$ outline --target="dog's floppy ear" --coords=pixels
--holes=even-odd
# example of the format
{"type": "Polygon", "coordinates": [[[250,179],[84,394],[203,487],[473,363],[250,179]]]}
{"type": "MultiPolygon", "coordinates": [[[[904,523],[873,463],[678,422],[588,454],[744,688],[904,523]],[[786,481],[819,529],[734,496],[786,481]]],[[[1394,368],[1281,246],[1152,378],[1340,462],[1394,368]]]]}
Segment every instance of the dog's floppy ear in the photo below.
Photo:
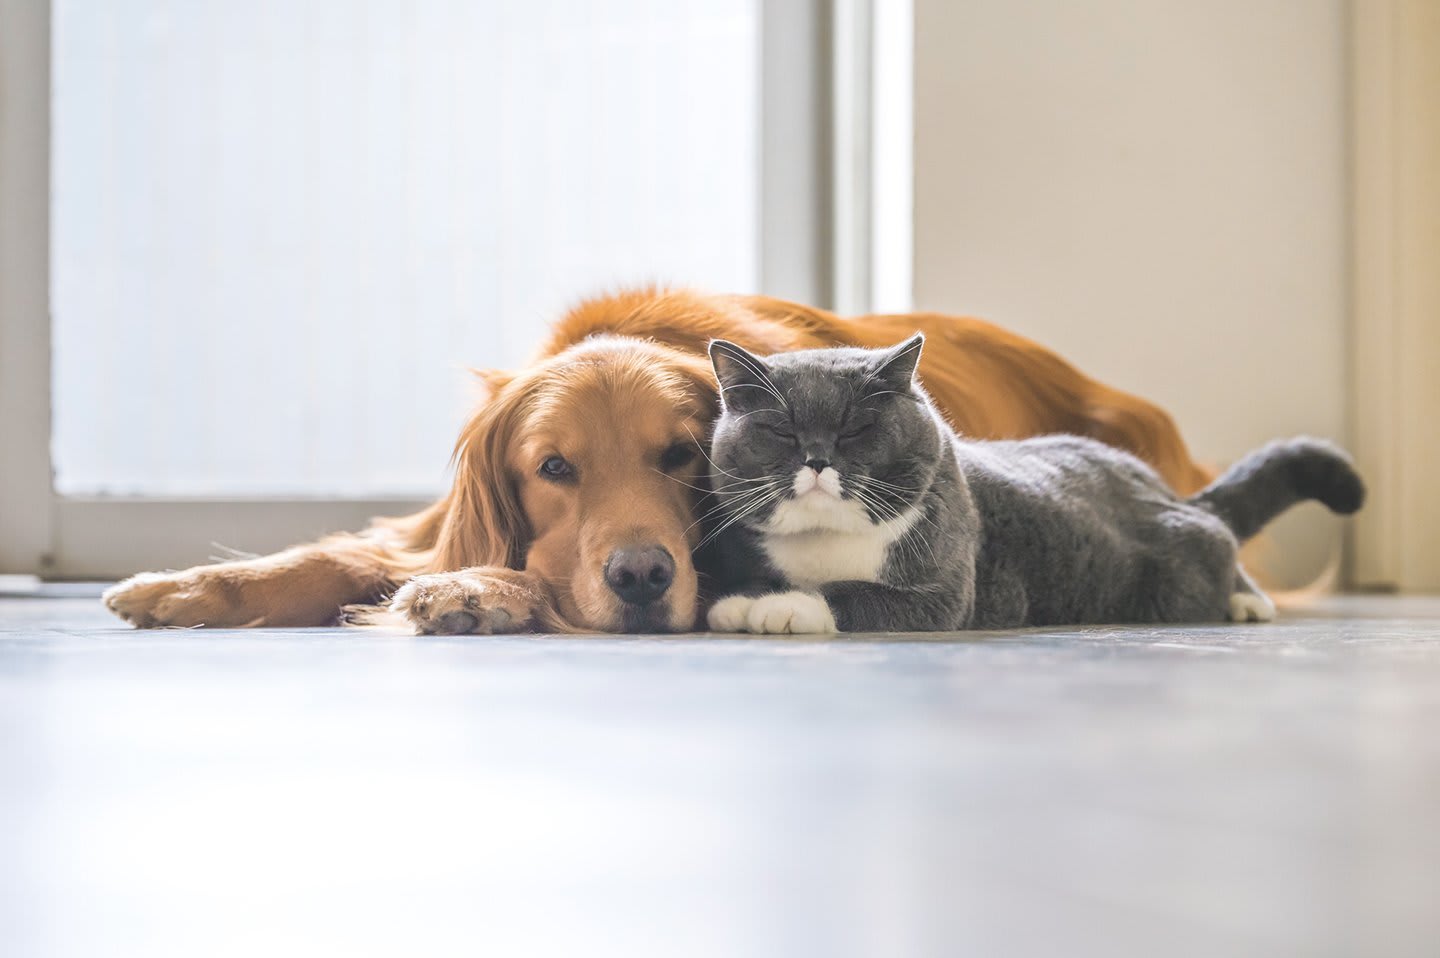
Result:
{"type": "Polygon", "coordinates": [[[719,385],[722,400],[728,403],[733,399],[743,401],[748,391],[759,394],[775,392],[763,360],[735,344],[725,340],[716,339],[709,344],[709,354],[714,372],[719,385]]]}
{"type": "Polygon", "coordinates": [[[521,569],[529,546],[530,531],[514,483],[507,471],[506,452],[514,437],[524,395],[512,391],[509,395],[499,394],[479,409],[461,433],[454,452],[455,477],[447,502],[447,510],[436,545],[434,571],[452,571],[475,566],[498,566],[521,569]]]}
{"type": "Polygon", "coordinates": [[[475,378],[478,388],[480,403],[487,403],[499,395],[503,390],[514,378],[515,374],[506,370],[470,367],[469,371],[475,378]]]}
{"type": "Polygon", "coordinates": [[[703,420],[713,420],[717,412],[719,394],[712,363],[693,353],[670,350],[666,358],[668,370],[676,376],[684,392],[696,404],[693,412],[703,420]]]}
{"type": "Polygon", "coordinates": [[[884,351],[881,355],[880,364],[873,376],[873,381],[884,384],[885,388],[900,391],[907,391],[913,383],[925,340],[923,333],[917,333],[896,346],[884,351]]]}

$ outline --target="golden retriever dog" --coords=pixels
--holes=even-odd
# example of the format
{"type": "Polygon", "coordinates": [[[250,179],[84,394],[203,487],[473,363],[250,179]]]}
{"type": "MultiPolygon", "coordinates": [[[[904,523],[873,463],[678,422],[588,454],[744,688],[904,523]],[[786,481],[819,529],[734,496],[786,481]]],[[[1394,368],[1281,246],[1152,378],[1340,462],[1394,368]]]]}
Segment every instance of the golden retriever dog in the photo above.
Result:
{"type": "Polygon", "coordinates": [[[1010,438],[1060,432],[1086,435],[1128,450],[1150,463],[1179,493],[1193,493],[1210,478],[1191,458],[1171,418],[1152,404],[1094,381],[1042,346],[983,321],[927,313],[849,318],[771,298],[646,289],[581,302],[558,323],[531,366],[515,373],[481,372],[487,394],[463,430],[454,451],[455,478],[448,495],[417,515],[376,520],[360,533],[337,535],[267,556],[135,576],[105,592],[105,605],[136,626],[308,626],[335,623],[345,607],[383,603],[421,633],[540,631],[684,631],[703,619],[704,585],[693,554],[705,527],[705,441],[717,408],[716,386],[705,352],[709,340],[724,337],[760,354],[833,345],[882,346],[897,343],[918,329],[928,334],[920,378],[959,432],[975,437],[1010,438]]]}

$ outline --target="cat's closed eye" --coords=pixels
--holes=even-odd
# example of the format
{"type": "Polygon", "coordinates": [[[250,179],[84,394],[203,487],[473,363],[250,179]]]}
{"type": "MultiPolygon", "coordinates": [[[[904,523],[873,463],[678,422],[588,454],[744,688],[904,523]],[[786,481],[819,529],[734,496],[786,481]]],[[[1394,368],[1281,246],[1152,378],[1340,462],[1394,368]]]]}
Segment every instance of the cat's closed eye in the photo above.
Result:
{"type": "Polygon", "coordinates": [[[873,429],[873,423],[866,423],[853,426],[844,431],[839,434],[839,439],[844,440],[852,440],[861,437],[873,429]]]}
{"type": "Polygon", "coordinates": [[[766,423],[758,425],[762,428],[780,438],[792,440],[796,437],[788,424],[782,423],[766,423]]]}

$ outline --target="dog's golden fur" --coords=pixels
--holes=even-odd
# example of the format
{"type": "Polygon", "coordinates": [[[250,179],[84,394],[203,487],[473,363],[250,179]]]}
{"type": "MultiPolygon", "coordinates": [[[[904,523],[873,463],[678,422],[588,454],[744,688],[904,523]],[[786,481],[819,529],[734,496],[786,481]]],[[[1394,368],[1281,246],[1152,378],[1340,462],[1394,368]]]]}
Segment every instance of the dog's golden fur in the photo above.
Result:
{"type": "Polygon", "coordinates": [[[421,631],[451,631],[458,612],[478,631],[625,628],[621,605],[602,580],[605,560],[617,546],[658,543],[675,556],[676,572],[658,628],[690,629],[699,611],[700,585],[689,554],[697,539],[702,460],[661,462],[671,447],[702,444],[716,405],[715,384],[704,352],[710,339],[724,337],[760,354],[831,345],[889,346],[920,328],[928,335],[920,377],[956,429],[969,436],[1003,438],[1062,432],[1091,436],[1147,459],[1179,493],[1196,492],[1210,477],[1190,456],[1171,418],[1153,404],[1095,382],[1040,345],[983,321],[928,313],[848,319],[817,309],[765,297],[704,295],[684,290],[639,290],[583,301],[557,324],[532,365],[518,373],[482,372],[488,395],[463,430],[454,451],[455,479],[448,495],[415,516],[377,520],[361,533],[334,536],[268,556],[133,577],[106,593],[111,610],[140,626],[303,626],[334,622],[343,606],[393,599],[391,607],[421,631]],[[541,478],[537,465],[555,454],[575,465],[575,481],[558,483],[541,478]]]}

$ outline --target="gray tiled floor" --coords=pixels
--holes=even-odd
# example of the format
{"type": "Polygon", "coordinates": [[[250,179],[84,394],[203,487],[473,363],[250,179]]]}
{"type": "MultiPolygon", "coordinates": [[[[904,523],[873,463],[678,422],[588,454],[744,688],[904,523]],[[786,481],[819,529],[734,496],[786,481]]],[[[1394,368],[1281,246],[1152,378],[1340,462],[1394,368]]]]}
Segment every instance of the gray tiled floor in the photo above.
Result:
{"type": "Polygon", "coordinates": [[[827,642],[703,638],[418,638],[350,631],[137,633],[116,626],[91,599],[0,599],[0,952],[9,955],[425,954],[834,955],[974,954],[1435,955],[1440,939],[1440,600],[1338,600],[1271,626],[1054,631],[914,639],[855,637],[827,642]]]}

